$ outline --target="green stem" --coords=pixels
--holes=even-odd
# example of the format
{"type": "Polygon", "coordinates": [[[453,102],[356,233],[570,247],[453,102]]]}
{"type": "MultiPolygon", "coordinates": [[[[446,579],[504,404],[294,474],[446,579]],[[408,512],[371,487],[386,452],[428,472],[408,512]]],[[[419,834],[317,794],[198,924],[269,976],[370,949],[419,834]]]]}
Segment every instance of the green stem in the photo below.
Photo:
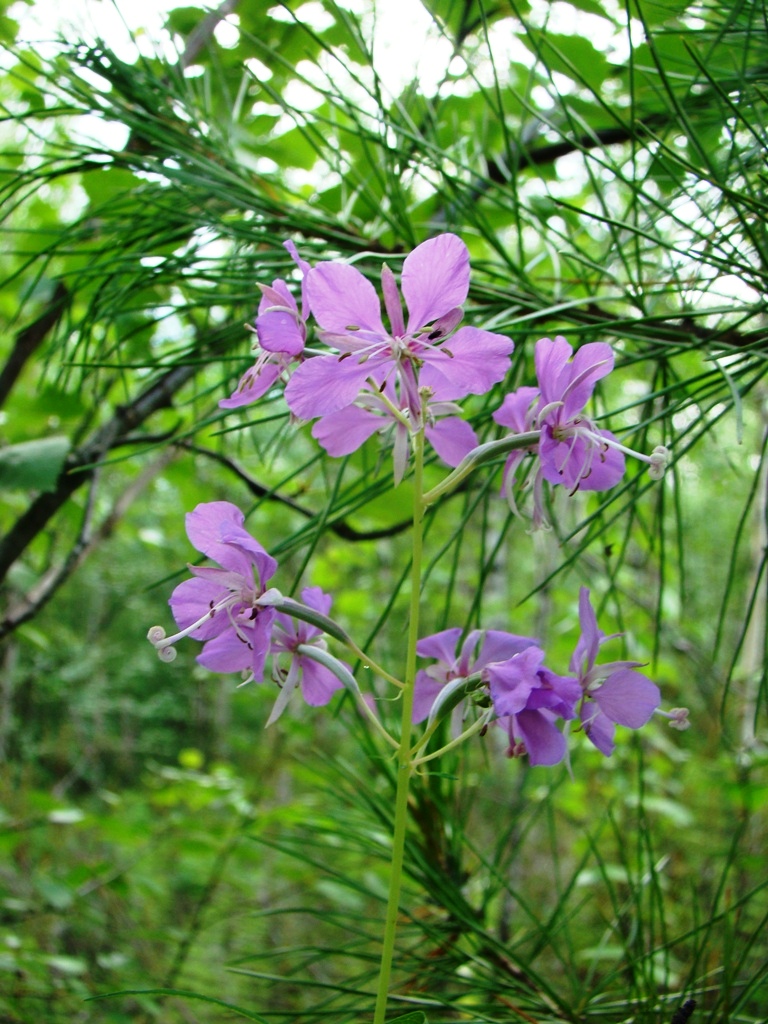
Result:
{"type": "Polygon", "coordinates": [[[485,443],[472,450],[446,478],[423,496],[423,503],[425,507],[433,503],[440,497],[454,489],[468,476],[482,464],[495,460],[516,450],[522,450],[533,447],[539,443],[541,432],[538,430],[530,432],[510,435],[500,440],[485,443]]]}
{"type": "Polygon", "coordinates": [[[487,712],[479,718],[467,729],[458,736],[437,750],[425,755],[418,757],[414,757],[412,763],[414,767],[418,767],[427,762],[440,757],[445,753],[455,748],[463,743],[469,738],[487,727],[493,715],[487,712]]]}
{"type": "Polygon", "coordinates": [[[340,625],[322,613],[282,594],[273,587],[263,595],[258,603],[262,606],[272,607],[293,617],[317,627],[343,644],[362,661],[365,668],[370,669],[402,690],[403,683],[380,666],[362,650],[357,645],[340,625]]]}
{"type": "Polygon", "coordinates": [[[397,758],[397,779],[389,891],[376,1004],[373,1024],[384,1024],[394,951],[401,886],[408,812],[408,797],[412,769],[411,749],[412,721],[416,667],[416,646],[418,637],[424,509],[423,492],[424,429],[413,435],[414,464],[413,531],[410,608],[408,642],[406,657],[405,685],[401,693],[402,706],[401,735],[397,758]]]}
{"type": "Polygon", "coordinates": [[[367,704],[352,673],[340,662],[326,651],[311,644],[299,644],[295,650],[302,656],[314,660],[328,668],[344,685],[353,696],[360,712],[368,721],[372,728],[395,750],[399,750],[399,743],[389,733],[380,722],[375,712],[367,704]]]}

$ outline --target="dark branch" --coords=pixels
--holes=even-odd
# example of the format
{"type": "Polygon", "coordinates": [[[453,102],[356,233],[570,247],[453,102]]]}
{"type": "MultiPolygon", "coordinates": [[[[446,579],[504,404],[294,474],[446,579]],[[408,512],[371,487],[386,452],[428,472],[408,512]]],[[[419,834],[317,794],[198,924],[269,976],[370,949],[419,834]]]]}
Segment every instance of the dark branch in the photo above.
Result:
{"type": "Polygon", "coordinates": [[[635,139],[644,138],[668,124],[670,120],[669,116],[663,114],[650,117],[642,122],[602,129],[571,139],[564,139],[558,142],[530,149],[521,147],[512,154],[510,162],[513,166],[511,171],[502,162],[491,159],[487,164],[487,175],[490,181],[496,184],[507,184],[513,173],[532,167],[549,164],[564,156],[577,151],[585,151],[606,146],[625,143],[635,139]]]}
{"type": "Polygon", "coordinates": [[[692,999],[689,999],[680,1007],[676,1010],[672,1018],[671,1024],[686,1024],[693,1013],[696,1006],[696,1001],[692,999]]]}
{"type": "MultiPolygon", "coordinates": [[[[182,440],[176,446],[214,460],[228,469],[240,479],[254,496],[278,503],[290,509],[306,519],[316,518],[317,513],[304,507],[298,502],[258,483],[233,460],[219,453],[182,440]]],[[[340,538],[354,542],[368,541],[396,535],[411,527],[411,520],[407,519],[383,529],[367,531],[358,531],[342,520],[336,521],[330,520],[325,524],[327,529],[340,538]]]]}
{"type": "Polygon", "coordinates": [[[56,325],[69,303],[70,298],[68,290],[63,283],[59,281],[43,312],[31,323],[17,334],[13,347],[0,374],[0,407],[3,405],[25,365],[43,341],[50,330],[56,325]]]}
{"type": "Polygon", "coordinates": [[[193,64],[200,52],[209,43],[217,25],[238,7],[240,0],[226,0],[215,10],[210,12],[189,36],[185,49],[178,62],[178,66],[183,70],[193,64]]]}
{"type": "Polygon", "coordinates": [[[11,566],[76,490],[92,479],[100,462],[109,450],[124,442],[125,438],[151,415],[160,409],[171,407],[174,394],[200,369],[197,364],[179,366],[169,371],[137,397],[130,405],[117,407],[113,417],[80,446],[69,453],[55,490],[39,495],[19,518],[0,543],[0,581],[4,578],[11,566]]]}
{"type": "Polygon", "coordinates": [[[23,623],[33,618],[51,599],[58,590],[96,548],[111,535],[117,524],[133,501],[171,460],[174,454],[167,450],[138,476],[116,500],[110,512],[94,531],[91,525],[96,484],[95,475],[88,499],[79,536],[61,565],[50,567],[29,591],[11,603],[5,617],[0,623],[0,639],[11,633],[23,623]]]}

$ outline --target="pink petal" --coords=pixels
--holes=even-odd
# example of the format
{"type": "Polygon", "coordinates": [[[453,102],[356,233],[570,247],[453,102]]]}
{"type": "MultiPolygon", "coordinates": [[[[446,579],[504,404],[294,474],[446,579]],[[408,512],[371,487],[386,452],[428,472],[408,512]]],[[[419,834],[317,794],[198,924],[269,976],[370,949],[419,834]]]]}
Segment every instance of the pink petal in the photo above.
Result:
{"type": "Polygon", "coordinates": [[[275,306],[283,306],[288,307],[291,311],[298,312],[296,302],[286,283],[281,279],[274,279],[272,286],[259,285],[262,294],[257,313],[262,314],[268,309],[275,306]]]}
{"type": "Polygon", "coordinates": [[[435,700],[443,688],[444,683],[435,680],[423,670],[417,673],[414,685],[414,692],[412,722],[417,724],[427,719],[435,700]]]}
{"type": "Polygon", "coordinates": [[[267,553],[260,543],[245,530],[225,522],[221,527],[221,536],[225,549],[216,560],[226,567],[226,562],[221,558],[232,549],[238,549],[248,561],[249,567],[247,574],[247,580],[251,579],[250,564],[255,567],[258,579],[262,586],[273,576],[277,568],[277,561],[267,553]]]}
{"type": "Polygon", "coordinates": [[[550,709],[563,719],[569,720],[575,717],[577,705],[580,701],[583,693],[582,685],[579,679],[569,676],[560,676],[543,666],[538,673],[542,685],[541,689],[533,692],[529,708],[537,707],[550,709]]]}
{"type": "Polygon", "coordinates": [[[447,666],[453,665],[456,661],[456,645],[462,632],[460,627],[453,627],[420,639],[417,643],[417,652],[420,657],[435,659],[442,662],[447,666]]]}
{"type": "Polygon", "coordinates": [[[300,257],[295,244],[290,239],[283,243],[285,248],[294,260],[302,274],[302,283],[301,287],[302,295],[302,308],[301,313],[302,319],[306,320],[310,314],[310,308],[307,296],[307,276],[311,265],[300,257]]]}
{"type": "Polygon", "coordinates": [[[261,362],[248,369],[241,379],[235,391],[230,397],[219,401],[219,407],[226,409],[232,409],[251,404],[259,399],[271,388],[282,372],[282,367],[279,363],[267,362],[261,362]]]}
{"type": "Polygon", "coordinates": [[[325,355],[308,359],[295,370],[285,390],[286,401],[291,411],[300,419],[310,419],[336,412],[352,404],[362,389],[365,382],[375,368],[371,361],[359,363],[354,356],[342,359],[334,355],[325,355]]]}
{"type": "Polygon", "coordinates": [[[383,265],[381,277],[385,309],[389,318],[392,336],[401,337],[405,334],[405,329],[401,301],[394,275],[387,265],[383,265]]]}
{"type": "Polygon", "coordinates": [[[321,417],[312,428],[312,435],[332,457],[340,457],[354,452],[387,422],[384,418],[353,405],[321,417]]]}
{"type": "Polygon", "coordinates": [[[590,600],[590,592],[588,588],[581,586],[579,594],[579,618],[581,633],[570,663],[571,670],[578,673],[589,671],[594,665],[599,651],[600,642],[604,635],[598,626],[596,616],[590,600]]]}
{"type": "MultiPolygon", "coordinates": [[[[503,470],[502,487],[501,493],[513,502],[512,493],[512,488],[517,481],[516,475],[517,467],[526,457],[527,452],[523,450],[520,450],[511,452],[507,459],[503,470]]],[[[513,509],[514,511],[514,504],[512,504],[513,509]]]]}
{"type": "Polygon", "coordinates": [[[333,262],[323,262],[311,269],[307,276],[307,294],[312,313],[320,326],[327,331],[344,334],[354,328],[368,331],[380,336],[386,335],[381,318],[380,301],[372,284],[352,265],[333,262]]]}
{"type": "Polygon", "coordinates": [[[581,436],[559,442],[546,427],[542,432],[539,449],[543,477],[554,485],[563,484],[569,490],[602,491],[614,486],[622,479],[625,469],[625,461],[622,453],[613,448],[606,448],[581,436]]]}
{"type": "Polygon", "coordinates": [[[534,766],[538,765],[551,766],[559,763],[564,759],[567,749],[565,737],[545,712],[523,711],[516,716],[516,732],[524,742],[530,764],[534,766]]]}
{"type": "Polygon", "coordinates": [[[300,657],[299,661],[302,670],[301,689],[304,700],[311,706],[321,706],[327,704],[335,692],[343,688],[343,684],[329,669],[310,658],[300,657]]]}
{"type": "Polygon", "coordinates": [[[503,379],[509,368],[511,354],[514,348],[514,342],[505,336],[472,327],[462,327],[440,347],[424,354],[425,363],[420,374],[420,384],[430,386],[436,400],[449,400],[462,398],[470,394],[484,394],[495,384],[503,379]]]}
{"type": "Polygon", "coordinates": [[[491,663],[508,660],[530,647],[537,647],[538,642],[534,639],[497,630],[486,630],[482,646],[474,667],[475,671],[491,663]]]}
{"type": "Polygon", "coordinates": [[[588,343],[577,350],[570,367],[570,379],[567,386],[567,393],[560,396],[566,400],[562,413],[566,419],[571,419],[582,410],[591,396],[597,381],[611,372],[614,364],[614,356],[610,345],[603,343],[588,343]]]}
{"type": "Polygon", "coordinates": [[[607,679],[592,695],[602,712],[613,722],[634,729],[639,728],[647,723],[660,703],[661,697],[659,689],[652,681],[642,674],[632,670],[627,669],[617,671],[607,679]]]}
{"type": "Polygon", "coordinates": [[[409,314],[407,332],[411,334],[431,323],[455,307],[462,306],[468,294],[470,274],[469,254],[465,244],[455,234],[442,234],[417,246],[404,261],[401,283],[409,314]]]}
{"type": "Polygon", "coordinates": [[[452,467],[456,467],[467,454],[479,444],[474,431],[466,422],[456,417],[449,417],[440,420],[433,426],[427,426],[425,432],[427,439],[442,460],[452,467]]]}
{"type": "Polygon", "coordinates": [[[539,685],[537,671],[543,662],[544,654],[541,649],[533,646],[503,662],[489,664],[486,669],[489,678],[491,698],[496,712],[499,717],[518,713],[524,709],[533,688],[539,685]]]}
{"type": "MultiPolygon", "coordinates": [[[[220,586],[208,580],[193,578],[185,580],[174,589],[169,601],[172,613],[180,630],[186,629],[209,612],[212,603],[215,604],[228,593],[220,586]]],[[[194,639],[205,641],[218,635],[229,627],[230,620],[226,611],[220,610],[210,617],[190,635],[194,639]]]]}
{"type": "MultiPolygon", "coordinates": [[[[213,672],[230,673],[248,671],[252,668],[253,654],[251,648],[238,637],[234,630],[230,628],[219,636],[208,641],[197,658],[198,663],[213,672]]],[[[253,630],[246,627],[241,632],[250,639],[253,630]]]]}
{"type": "Polygon", "coordinates": [[[563,337],[557,336],[554,341],[548,338],[543,338],[536,342],[534,353],[536,374],[541,392],[541,403],[542,407],[554,401],[560,401],[567,382],[562,380],[564,371],[572,352],[572,348],[563,337]]]}
{"type": "Polygon", "coordinates": [[[300,257],[295,243],[291,240],[288,240],[283,243],[283,246],[288,252],[301,271],[304,279],[310,269],[310,264],[305,260],[300,257]]]}
{"type": "Polygon", "coordinates": [[[623,454],[615,449],[610,448],[600,451],[593,457],[588,475],[581,480],[579,486],[581,490],[590,491],[603,491],[615,486],[621,481],[625,473],[625,458],[623,454]]]}
{"type": "Polygon", "coordinates": [[[227,569],[247,573],[250,568],[248,561],[235,549],[228,549],[222,543],[222,529],[226,527],[239,529],[244,533],[243,525],[245,520],[242,512],[233,504],[224,500],[198,504],[193,511],[185,515],[185,526],[188,538],[196,549],[227,569]]]}
{"type": "MultiPolygon", "coordinates": [[[[331,595],[324,592],[320,586],[309,586],[302,589],[301,595],[303,603],[313,610],[317,611],[326,616],[329,614],[333,599],[331,595]]],[[[314,629],[316,627],[309,627],[314,629]]]]}
{"type": "Polygon", "coordinates": [[[260,314],[256,319],[255,325],[260,345],[267,352],[280,352],[294,356],[300,355],[303,351],[305,342],[304,332],[295,315],[283,310],[274,310],[260,314]]]}
{"type": "Polygon", "coordinates": [[[515,433],[524,433],[531,429],[530,417],[531,407],[534,401],[538,398],[540,393],[538,388],[524,386],[519,388],[515,391],[506,395],[501,406],[493,415],[493,419],[499,424],[508,428],[515,433]]]}
{"type": "Polygon", "coordinates": [[[614,736],[615,732],[615,725],[606,715],[602,714],[597,706],[593,703],[585,702],[581,712],[581,718],[586,733],[591,742],[606,756],[610,756],[615,748],[614,736]]]}
{"type": "Polygon", "coordinates": [[[256,681],[263,680],[264,665],[269,649],[272,626],[275,616],[275,609],[268,608],[259,610],[252,626],[244,625],[239,626],[239,632],[247,641],[242,640],[233,629],[228,630],[205,644],[201,653],[197,658],[198,663],[212,671],[225,673],[234,672],[251,671],[256,681]]]}

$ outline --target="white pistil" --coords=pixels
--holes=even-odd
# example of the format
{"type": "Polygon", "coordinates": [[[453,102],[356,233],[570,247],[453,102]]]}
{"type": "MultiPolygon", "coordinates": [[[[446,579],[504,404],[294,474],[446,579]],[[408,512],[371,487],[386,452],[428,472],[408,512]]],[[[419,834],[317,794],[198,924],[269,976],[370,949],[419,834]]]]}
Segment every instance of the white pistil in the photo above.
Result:
{"type": "Polygon", "coordinates": [[[231,606],[241,600],[239,595],[228,594],[223,600],[209,608],[200,618],[184,629],[168,637],[164,629],[159,625],[151,627],[147,634],[147,638],[157,651],[159,658],[166,663],[175,660],[176,652],[173,645],[179,640],[190,635],[196,630],[206,624],[219,610],[226,609],[231,624],[240,639],[247,643],[247,639],[242,636],[231,614],[231,606]]]}
{"type": "Polygon", "coordinates": [[[543,423],[548,415],[552,412],[563,406],[564,402],[560,400],[546,404],[541,410],[537,410],[535,417],[533,419],[534,425],[543,423]]]}
{"type": "Polygon", "coordinates": [[[615,439],[598,432],[591,424],[587,428],[581,425],[589,421],[580,421],[573,436],[581,436],[590,441],[596,446],[604,448],[612,448],[649,465],[649,474],[653,480],[657,481],[662,479],[671,458],[671,451],[663,445],[656,446],[650,456],[623,445],[615,439]]]}
{"type": "Polygon", "coordinates": [[[689,714],[689,709],[684,707],[673,708],[668,711],[656,710],[657,714],[668,719],[670,727],[682,731],[686,730],[690,727],[689,714]]]}

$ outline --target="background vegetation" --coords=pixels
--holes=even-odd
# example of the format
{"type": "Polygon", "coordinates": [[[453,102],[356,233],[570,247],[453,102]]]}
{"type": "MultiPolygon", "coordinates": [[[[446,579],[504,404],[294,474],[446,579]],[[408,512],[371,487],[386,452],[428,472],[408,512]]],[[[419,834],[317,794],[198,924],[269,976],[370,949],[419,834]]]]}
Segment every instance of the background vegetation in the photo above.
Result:
{"type": "Polygon", "coordinates": [[[668,705],[689,705],[693,727],[682,735],[654,722],[607,761],[575,743],[572,774],[508,762],[492,736],[415,785],[395,1002],[440,1022],[668,1022],[685,999],[696,998],[695,1022],[765,1022],[768,1003],[766,824],[766,493],[768,12],[763,1],[426,0],[425,63],[396,81],[373,3],[226,3],[216,12],[183,6],[169,13],[165,45],[138,35],[128,48],[86,36],[33,45],[11,17],[2,22],[2,365],[0,369],[0,637],[0,1019],[10,1024],[149,1021],[361,1022],[370,1014],[385,890],[392,770],[342,699],[328,714],[299,708],[265,732],[270,696],[199,670],[190,642],[172,667],[160,664],[144,638],[149,625],[170,622],[165,598],[190,555],[182,516],[201,500],[233,500],[296,586],[312,581],[335,593],[334,612],[379,659],[397,664],[406,608],[408,481],[391,496],[389,459],[373,441],[346,461],[322,459],[306,429],[292,425],[278,393],[240,413],[217,409],[247,365],[258,283],[290,272],[282,241],[293,237],[306,259],[351,258],[370,275],[443,229],[460,233],[474,256],[468,321],[511,335],[517,344],[510,380],[469,408],[479,434],[496,436],[491,414],[507,389],[532,381],[532,343],[543,335],[612,342],[618,365],[595,410],[636,449],[669,444],[675,461],[660,486],[635,466],[614,493],[554,502],[552,532],[531,537],[499,498],[500,469],[436,505],[428,522],[425,631],[466,622],[541,636],[564,669],[577,636],[577,587],[591,586],[604,627],[626,631],[626,651],[650,662],[668,705]]]}

